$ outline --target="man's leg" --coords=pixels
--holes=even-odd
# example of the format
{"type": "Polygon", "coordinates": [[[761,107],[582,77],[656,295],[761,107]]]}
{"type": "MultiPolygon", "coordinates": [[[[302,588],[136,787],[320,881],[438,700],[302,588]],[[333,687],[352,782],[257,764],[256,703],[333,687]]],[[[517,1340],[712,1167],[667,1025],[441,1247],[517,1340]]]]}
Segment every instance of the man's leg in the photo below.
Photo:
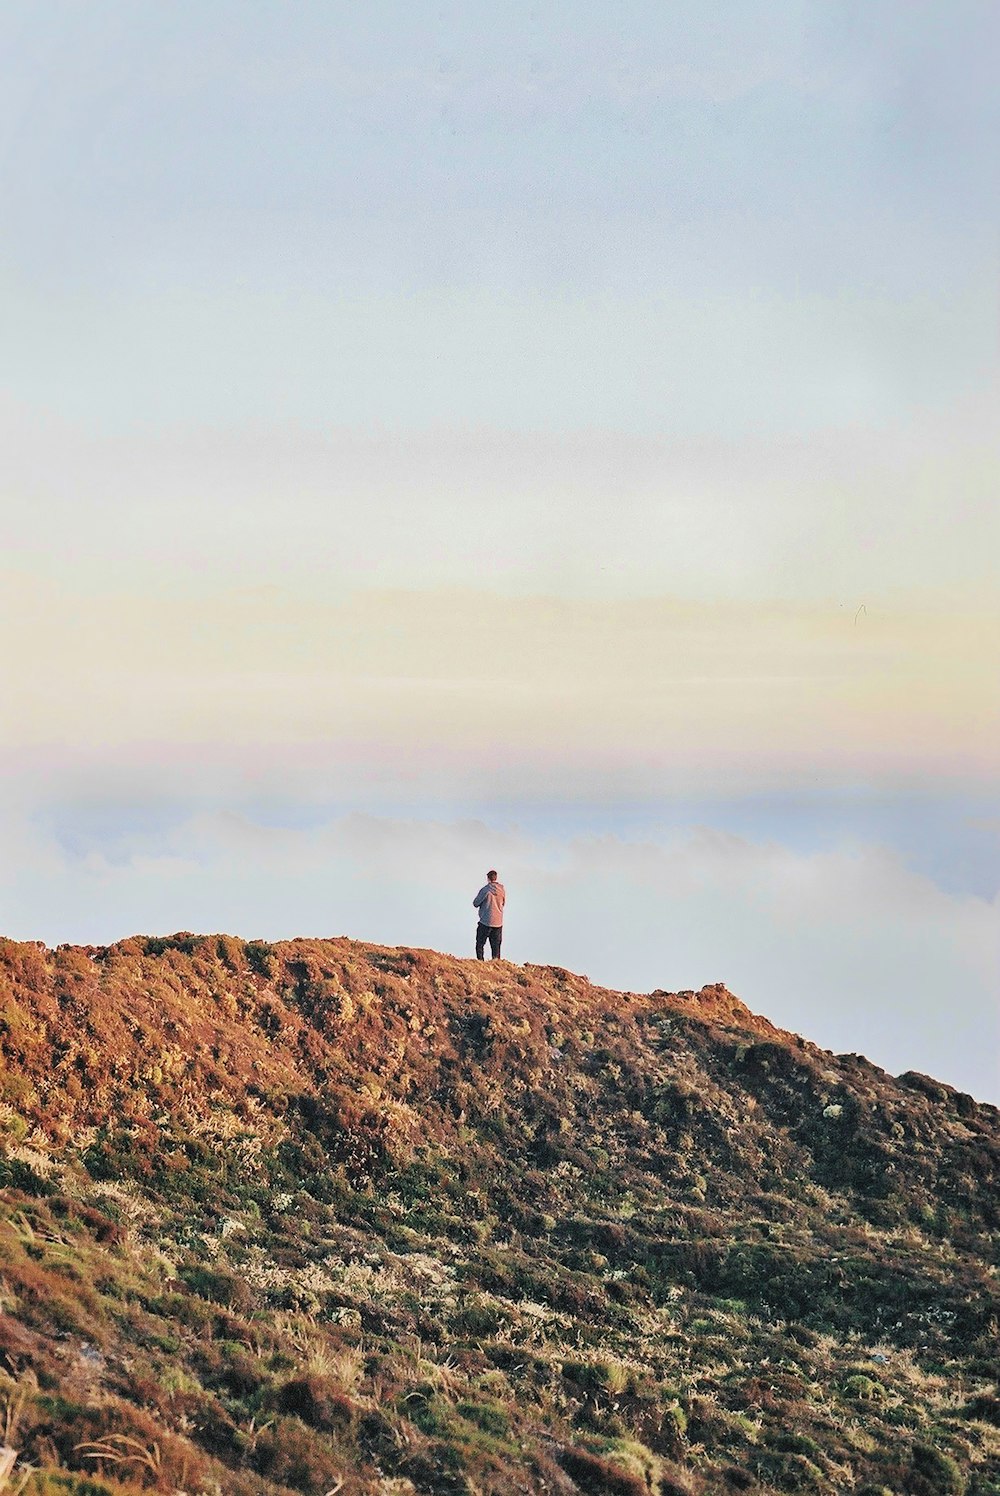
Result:
{"type": "Polygon", "coordinates": [[[476,958],[480,960],[485,960],[484,950],[487,937],[490,932],[481,922],[477,925],[476,940],[476,958]]]}
{"type": "Polygon", "coordinates": [[[489,929],[489,936],[492,958],[497,959],[500,955],[502,936],[502,926],[496,926],[489,929]]]}

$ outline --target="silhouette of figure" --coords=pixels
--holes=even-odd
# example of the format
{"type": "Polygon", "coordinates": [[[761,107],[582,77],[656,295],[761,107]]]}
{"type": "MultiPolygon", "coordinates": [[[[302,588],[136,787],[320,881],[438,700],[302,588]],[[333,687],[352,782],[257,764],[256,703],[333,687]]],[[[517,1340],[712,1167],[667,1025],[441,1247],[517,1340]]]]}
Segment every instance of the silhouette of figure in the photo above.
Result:
{"type": "Polygon", "coordinates": [[[505,888],[497,881],[498,875],[496,870],[490,870],[487,875],[488,881],[474,898],[473,905],[479,912],[479,922],[476,934],[476,957],[480,960],[485,959],[485,945],[488,938],[493,959],[499,958],[502,938],[503,913],[505,902],[505,888]]]}

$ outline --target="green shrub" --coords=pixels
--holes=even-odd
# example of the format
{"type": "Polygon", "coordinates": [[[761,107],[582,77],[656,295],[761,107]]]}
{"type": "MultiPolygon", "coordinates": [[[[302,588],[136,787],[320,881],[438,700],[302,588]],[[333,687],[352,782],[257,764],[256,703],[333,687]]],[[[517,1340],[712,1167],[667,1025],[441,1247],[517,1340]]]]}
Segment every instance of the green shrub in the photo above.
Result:
{"type": "Polygon", "coordinates": [[[187,932],[180,932],[170,937],[147,937],[144,942],[144,953],[148,956],[160,956],[169,951],[175,951],[188,955],[194,954],[199,944],[199,938],[187,932]]]}
{"type": "Polygon", "coordinates": [[[333,1380],[316,1375],[307,1375],[287,1381],[277,1392],[276,1405],[282,1412],[296,1415],[313,1428],[329,1431],[348,1428],[355,1417],[355,1404],[333,1380]]]}
{"type": "Polygon", "coordinates": [[[56,1186],[36,1173],[29,1165],[18,1159],[0,1158],[0,1188],[7,1189],[12,1188],[37,1198],[48,1196],[55,1192],[56,1186]]]}
{"type": "Polygon", "coordinates": [[[974,1398],[967,1403],[962,1410],[962,1416],[966,1418],[989,1423],[1000,1428],[1000,1399],[994,1393],[980,1395],[974,1398]]]}
{"type": "Polygon", "coordinates": [[[602,1392],[617,1397],[626,1390],[629,1380],[629,1371],[618,1362],[582,1362],[573,1360],[564,1362],[562,1367],[563,1375],[578,1386],[590,1393],[602,1392]]]}
{"type": "Polygon", "coordinates": [[[822,1453],[816,1442],[807,1435],[789,1431],[781,1431],[768,1437],[767,1442],[770,1447],[778,1451],[790,1453],[797,1453],[810,1457],[814,1457],[822,1453]]]}
{"type": "Polygon", "coordinates": [[[821,1471],[805,1455],[789,1453],[776,1453],[759,1457],[756,1468],[761,1479],[783,1491],[826,1493],[829,1487],[821,1471]]]}
{"type": "Polygon", "coordinates": [[[509,1317],[499,1306],[480,1301],[474,1301],[465,1304],[458,1309],[452,1317],[450,1326],[454,1333],[475,1338],[489,1338],[496,1335],[502,1324],[509,1323],[509,1317]]]}
{"type": "Polygon", "coordinates": [[[912,1466],[907,1488],[916,1496],[962,1496],[966,1489],[966,1480],[955,1461],[949,1456],[931,1445],[918,1443],[914,1445],[912,1452],[912,1466]]]}
{"type": "Polygon", "coordinates": [[[247,943],[244,948],[247,961],[251,968],[255,973],[269,981],[274,975],[275,969],[275,960],[273,948],[269,943],[261,941],[253,941],[247,943]]]}
{"type": "Polygon", "coordinates": [[[102,1480],[60,1471],[35,1472],[23,1488],[13,1487],[23,1491],[23,1496],[122,1496],[122,1487],[116,1483],[113,1487],[102,1480]]]}
{"type": "Polygon", "coordinates": [[[26,1135],[29,1125],[25,1119],[13,1110],[6,1115],[0,1115],[0,1127],[6,1135],[16,1143],[20,1142],[26,1135]]]}
{"type": "Polygon", "coordinates": [[[453,1424],[446,1407],[429,1402],[422,1405],[407,1405],[410,1420],[421,1432],[429,1437],[449,1437],[453,1431],[453,1424]]]}
{"type": "Polygon", "coordinates": [[[667,1408],[666,1415],[682,1438],[688,1433],[688,1417],[683,1407],[677,1402],[667,1408]]]}
{"type": "Polygon", "coordinates": [[[876,1402],[883,1401],[886,1397],[886,1389],[881,1383],[867,1375],[859,1373],[849,1376],[843,1383],[841,1389],[843,1395],[855,1400],[876,1402]]]}
{"type": "Polygon", "coordinates": [[[472,1486],[461,1468],[461,1454],[454,1446],[435,1441],[427,1449],[411,1454],[399,1463],[399,1474],[413,1483],[417,1490],[431,1496],[473,1496],[479,1488],[472,1486]]]}
{"type": "Polygon", "coordinates": [[[585,1496],[648,1496],[648,1485],[643,1477],[622,1469],[609,1461],[582,1448],[570,1447],[558,1451],[559,1463],[585,1496]]]}
{"type": "Polygon", "coordinates": [[[245,1281],[232,1272],[197,1265],[180,1268],[180,1276],[191,1292],[211,1302],[239,1311],[251,1308],[252,1295],[245,1281]]]}
{"type": "Polygon", "coordinates": [[[464,1419],[491,1436],[502,1438],[508,1434],[510,1427],[510,1418],[506,1409],[496,1402],[478,1403],[465,1401],[458,1404],[457,1411],[464,1419]]]}

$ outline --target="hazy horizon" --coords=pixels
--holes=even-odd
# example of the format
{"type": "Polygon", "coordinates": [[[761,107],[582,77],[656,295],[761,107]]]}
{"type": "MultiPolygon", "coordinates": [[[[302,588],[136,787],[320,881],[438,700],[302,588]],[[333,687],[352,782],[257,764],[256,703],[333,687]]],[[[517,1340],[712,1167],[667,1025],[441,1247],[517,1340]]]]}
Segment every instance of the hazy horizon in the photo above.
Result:
{"type": "Polygon", "coordinates": [[[492,864],[508,884],[510,958],[562,964],[614,988],[694,988],[722,978],[750,1007],[830,1048],[864,1052],[891,1071],[915,1068],[1000,1103],[1000,658],[996,89],[1000,12],[979,0],[955,4],[658,6],[532,5],[276,5],[259,1],[15,4],[0,17],[0,149],[7,211],[0,241],[2,612],[7,643],[0,731],[0,928],[13,937],[93,943],[184,928],[276,938],[313,931],[470,953],[473,893],[492,864]]]}

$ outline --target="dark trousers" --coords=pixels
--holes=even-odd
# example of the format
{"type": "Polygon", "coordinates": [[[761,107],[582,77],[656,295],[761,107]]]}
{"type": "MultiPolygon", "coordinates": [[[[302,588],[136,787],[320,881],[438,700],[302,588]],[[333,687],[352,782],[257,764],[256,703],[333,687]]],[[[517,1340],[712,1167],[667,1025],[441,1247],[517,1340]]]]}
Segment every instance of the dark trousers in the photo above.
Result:
{"type": "Polygon", "coordinates": [[[480,923],[477,927],[476,938],[476,955],[479,960],[485,959],[484,951],[487,938],[490,945],[492,958],[499,958],[502,938],[502,926],[489,927],[480,923]]]}

